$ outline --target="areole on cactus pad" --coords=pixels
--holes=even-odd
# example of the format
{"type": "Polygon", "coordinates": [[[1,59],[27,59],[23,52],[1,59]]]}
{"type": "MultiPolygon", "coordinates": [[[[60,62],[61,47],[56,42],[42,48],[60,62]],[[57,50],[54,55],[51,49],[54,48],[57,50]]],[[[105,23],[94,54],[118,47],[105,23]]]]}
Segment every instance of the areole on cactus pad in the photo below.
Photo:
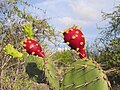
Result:
{"type": "Polygon", "coordinates": [[[68,29],[63,32],[64,38],[65,43],[66,43],[73,49],[77,51],[80,57],[81,58],[85,58],[86,57],[86,53],[84,47],[85,43],[85,39],[83,34],[80,29],[76,28],[78,27],[74,25],[74,26],[68,29]]]}
{"type": "Polygon", "coordinates": [[[42,47],[40,45],[36,40],[28,38],[29,39],[27,39],[22,43],[25,50],[26,51],[30,54],[39,56],[40,57],[44,57],[45,55],[43,51],[42,52],[42,47]]]}

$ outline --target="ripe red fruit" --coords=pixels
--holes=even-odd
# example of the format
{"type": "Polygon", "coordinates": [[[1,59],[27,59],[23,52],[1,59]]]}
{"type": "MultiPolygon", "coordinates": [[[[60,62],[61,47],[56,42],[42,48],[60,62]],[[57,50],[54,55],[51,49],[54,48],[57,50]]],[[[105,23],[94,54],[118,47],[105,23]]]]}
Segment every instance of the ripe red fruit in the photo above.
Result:
{"type": "Polygon", "coordinates": [[[77,26],[72,26],[74,27],[67,29],[69,30],[64,31],[63,36],[64,34],[64,39],[65,43],[67,43],[72,49],[76,50],[79,54],[80,58],[85,58],[86,57],[86,53],[84,49],[85,41],[84,35],[83,34],[80,29],[77,28],[77,26]]]}
{"type": "Polygon", "coordinates": [[[45,55],[43,51],[42,52],[42,48],[38,42],[32,39],[28,39],[24,41],[23,44],[24,49],[30,54],[37,55],[40,57],[44,57],[45,55]]]}

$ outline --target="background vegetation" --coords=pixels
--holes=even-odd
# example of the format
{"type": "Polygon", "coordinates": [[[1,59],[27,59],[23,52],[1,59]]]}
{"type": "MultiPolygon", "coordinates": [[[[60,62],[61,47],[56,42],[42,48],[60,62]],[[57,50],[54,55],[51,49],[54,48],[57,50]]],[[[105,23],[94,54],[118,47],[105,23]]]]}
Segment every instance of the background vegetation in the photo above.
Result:
{"type": "MultiPolygon", "coordinates": [[[[26,73],[24,62],[25,61],[19,61],[15,58],[13,58],[8,55],[6,55],[3,49],[9,42],[11,44],[20,51],[22,52],[22,47],[19,43],[26,38],[26,37],[22,31],[21,23],[22,24],[29,22],[32,24],[36,40],[40,42],[43,47],[48,56],[51,55],[52,51],[50,51],[49,43],[50,44],[51,43],[56,46],[57,45],[53,42],[57,42],[57,38],[59,37],[60,38],[53,27],[49,25],[50,24],[46,21],[49,19],[45,19],[41,20],[39,16],[33,16],[32,14],[28,13],[25,7],[32,7],[37,9],[40,10],[40,9],[28,3],[21,0],[1,0],[0,3],[0,89],[3,90],[28,90],[32,88],[36,90],[49,90],[49,88],[47,84],[41,83],[36,83],[30,80],[29,81],[29,77],[26,73]],[[18,8],[22,5],[22,9],[18,8]]],[[[119,90],[120,88],[120,6],[116,6],[113,12],[109,13],[107,13],[103,12],[103,18],[107,23],[109,25],[105,27],[103,26],[98,27],[101,31],[100,35],[102,35],[98,38],[97,38],[93,45],[87,45],[86,50],[87,48],[87,57],[95,60],[99,63],[101,63],[101,65],[107,74],[110,81],[114,90],[119,90]]],[[[58,68],[58,75],[59,77],[63,73],[65,65],[69,65],[70,63],[74,62],[74,59],[77,58],[77,54],[73,51],[68,50],[68,51],[57,52],[53,55],[52,59],[55,60],[55,63],[58,68]],[[59,67],[59,65],[63,65],[63,67],[59,67]],[[69,64],[66,62],[70,60],[69,64]]],[[[43,14],[45,14],[44,12],[43,10],[43,14]]]]}
{"type": "Polygon", "coordinates": [[[103,21],[104,19],[107,23],[107,27],[105,24],[105,26],[101,26],[98,28],[101,32],[100,33],[101,36],[100,37],[95,40],[97,41],[95,41],[93,46],[88,46],[88,53],[89,57],[90,57],[94,58],[97,62],[101,63],[101,65],[106,72],[110,81],[111,81],[112,86],[114,87],[114,84],[116,88],[119,88],[116,90],[119,90],[120,88],[120,84],[119,86],[120,80],[120,6],[116,6],[115,8],[114,6],[114,11],[110,13],[107,13],[103,12],[103,21]]]}

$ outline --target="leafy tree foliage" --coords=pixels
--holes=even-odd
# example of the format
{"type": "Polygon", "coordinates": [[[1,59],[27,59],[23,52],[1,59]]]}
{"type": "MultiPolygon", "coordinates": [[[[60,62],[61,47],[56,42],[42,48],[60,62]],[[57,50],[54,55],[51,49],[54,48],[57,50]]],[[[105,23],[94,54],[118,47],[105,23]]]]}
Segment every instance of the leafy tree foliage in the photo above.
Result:
{"type": "Polygon", "coordinates": [[[100,34],[101,36],[95,41],[94,46],[93,44],[90,48],[90,46],[87,47],[88,49],[89,56],[93,58],[99,62],[100,64],[101,62],[101,66],[105,69],[109,79],[111,82],[112,86],[118,88],[114,90],[119,90],[120,78],[119,80],[120,76],[120,5],[119,5],[115,7],[113,12],[109,13],[105,13],[104,11],[103,16],[103,18],[106,23],[107,21],[107,25],[101,26],[104,28],[98,28],[101,30],[100,34]]]}
{"type": "Polygon", "coordinates": [[[120,38],[120,6],[116,6],[113,12],[111,13],[107,13],[103,12],[103,19],[107,21],[108,22],[107,25],[108,23],[107,27],[101,28],[101,30],[102,30],[100,34],[101,34],[101,37],[100,38],[105,40],[102,41],[106,42],[104,41],[108,42],[114,39],[116,39],[120,38]]]}
{"type": "Polygon", "coordinates": [[[105,66],[105,68],[118,67],[119,67],[120,61],[120,6],[116,6],[113,12],[111,13],[105,13],[104,11],[103,16],[104,21],[108,22],[107,23],[107,24],[106,28],[105,25],[101,27],[104,27],[102,28],[98,28],[101,30],[100,35],[102,35],[98,38],[97,39],[91,49],[90,48],[88,45],[88,51],[91,57],[91,54],[93,58],[94,56],[94,58],[105,66]]]}

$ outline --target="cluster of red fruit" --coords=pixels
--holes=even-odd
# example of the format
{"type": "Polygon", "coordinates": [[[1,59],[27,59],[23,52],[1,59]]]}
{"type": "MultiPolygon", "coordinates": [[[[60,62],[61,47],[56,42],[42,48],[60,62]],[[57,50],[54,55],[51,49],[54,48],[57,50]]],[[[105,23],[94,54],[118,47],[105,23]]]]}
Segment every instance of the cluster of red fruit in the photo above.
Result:
{"type": "Polygon", "coordinates": [[[85,39],[83,34],[80,29],[77,28],[77,26],[74,26],[68,29],[63,32],[64,38],[65,43],[69,45],[71,48],[72,49],[76,50],[78,53],[80,57],[81,58],[85,58],[86,57],[86,53],[84,47],[85,43],[85,39]]]}
{"type": "MultiPolygon", "coordinates": [[[[83,34],[80,29],[77,28],[77,26],[74,26],[70,28],[69,29],[64,31],[63,33],[65,42],[73,49],[76,50],[80,57],[81,58],[85,58],[86,57],[86,53],[84,47],[85,43],[85,39],[83,34]]],[[[42,52],[42,48],[39,43],[35,40],[29,38],[27,39],[23,42],[23,46],[25,50],[26,51],[30,54],[39,56],[40,57],[44,57],[45,55],[43,51],[42,52]]]]}

